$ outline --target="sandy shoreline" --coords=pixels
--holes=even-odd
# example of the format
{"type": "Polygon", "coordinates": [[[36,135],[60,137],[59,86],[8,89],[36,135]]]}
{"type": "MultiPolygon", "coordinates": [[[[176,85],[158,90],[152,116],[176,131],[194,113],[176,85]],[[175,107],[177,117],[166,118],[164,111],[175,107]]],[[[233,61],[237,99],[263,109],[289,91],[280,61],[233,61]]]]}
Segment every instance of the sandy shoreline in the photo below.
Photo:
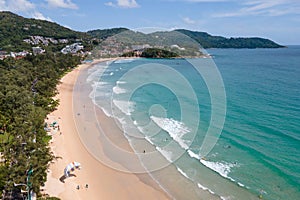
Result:
{"type": "MultiPolygon", "coordinates": [[[[48,123],[58,122],[60,130],[51,130],[52,139],[50,146],[53,153],[57,158],[50,166],[48,173],[47,181],[44,187],[42,188],[44,193],[64,199],[169,199],[169,197],[147,174],[139,175],[121,172],[113,169],[103,164],[90,154],[83,144],[77,132],[81,127],[74,123],[77,116],[74,112],[72,103],[73,99],[73,88],[80,72],[95,63],[83,64],[66,75],[61,80],[61,84],[57,85],[59,93],[56,98],[60,99],[60,104],[56,111],[48,115],[48,123]],[[67,164],[76,160],[82,164],[82,169],[73,171],[72,176],[66,179],[63,176],[63,171],[67,164]],[[76,189],[78,185],[81,189],[76,189]],[[85,187],[88,183],[88,188],[85,187]]],[[[98,120],[107,121],[107,127],[109,128],[110,119],[103,114],[99,109],[97,113],[98,120]]],[[[124,138],[117,138],[120,145],[130,151],[130,147],[124,138]]],[[[99,63],[101,60],[97,60],[99,63]]]]}

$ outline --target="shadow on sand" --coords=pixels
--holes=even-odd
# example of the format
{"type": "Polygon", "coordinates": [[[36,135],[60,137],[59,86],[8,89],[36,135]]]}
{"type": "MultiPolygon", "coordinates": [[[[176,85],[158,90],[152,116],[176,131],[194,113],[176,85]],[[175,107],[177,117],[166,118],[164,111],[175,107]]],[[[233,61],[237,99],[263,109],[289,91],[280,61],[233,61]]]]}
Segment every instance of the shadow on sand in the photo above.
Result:
{"type": "MultiPolygon", "coordinates": [[[[64,175],[60,177],[59,180],[63,183],[65,183],[65,179],[68,178],[68,177],[67,177],[64,175]]],[[[75,177],[77,176],[74,174],[70,174],[69,177],[75,177]]]]}

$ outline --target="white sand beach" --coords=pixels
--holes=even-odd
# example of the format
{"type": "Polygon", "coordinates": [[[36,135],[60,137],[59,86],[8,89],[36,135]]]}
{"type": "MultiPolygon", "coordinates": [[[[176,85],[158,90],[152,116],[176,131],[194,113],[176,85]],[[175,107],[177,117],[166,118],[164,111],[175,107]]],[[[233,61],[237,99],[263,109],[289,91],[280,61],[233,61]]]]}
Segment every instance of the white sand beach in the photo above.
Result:
{"type": "MultiPolygon", "coordinates": [[[[77,132],[74,117],[72,102],[73,95],[72,94],[74,85],[81,70],[87,68],[96,62],[100,62],[105,60],[98,60],[91,63],[83,64],[66,75],[61,79],[61,84],[57,85],[59,94],[55,97],[60,100],[60,104],[54,112],[48,115],[48,124],[56,121],[59,125],[60,130],[51,130],[52,139],[50,146],[53,153],[57,158],[51,164],[49,169],[47,181],[43,188],[43,193],[60,198],[64,200],[87,199],[169,199],[170,197],[160,188],[156,182],[152,180],[150,176],[146,174],[141,176],[134,174],[120,172],[104,165],[92,156],[84,146],[81,141],[77,132]],[[83,167],[79,170],[72,172],[70,177],[66,178],[63,176],[66,165],[74,161],[80,162],[83,167]]],[[[105,120],[108,128],[111,120],[100,110],[96,112],[100,120],[105,120]]],[[[121,145],[130,150],[130,146],[123,137],[117,138],[121,145]]]]}

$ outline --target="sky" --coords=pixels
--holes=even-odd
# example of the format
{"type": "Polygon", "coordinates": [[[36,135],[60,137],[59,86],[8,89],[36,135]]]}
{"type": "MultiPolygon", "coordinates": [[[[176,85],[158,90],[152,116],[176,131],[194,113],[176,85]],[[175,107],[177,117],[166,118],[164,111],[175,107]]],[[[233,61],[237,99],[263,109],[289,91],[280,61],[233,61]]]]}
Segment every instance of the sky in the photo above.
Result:
{"type": "Polygon", "coordinates": [[[124,27],[132,29],[141,29],[149,27],[168,30],[182,28],[197,31],[204,31],[210,34],[228,37],[262,37],[267,38],[284,45],[295,44],[300,44],[300,0],[0,0],[0,11],[10,11],[20,15],[26,17],[48,20],[78,31],[83,31],[119,27],[124,27]]]}

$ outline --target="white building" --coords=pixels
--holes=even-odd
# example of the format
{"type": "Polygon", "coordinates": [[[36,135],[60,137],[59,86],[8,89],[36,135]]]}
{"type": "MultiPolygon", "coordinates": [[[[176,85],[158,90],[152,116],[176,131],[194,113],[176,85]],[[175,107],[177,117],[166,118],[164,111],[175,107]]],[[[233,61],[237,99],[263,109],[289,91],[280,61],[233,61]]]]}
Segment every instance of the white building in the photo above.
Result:
{"type": "Polygon", "coordinates": [[[68,45],[60,51],[64,54],[72,53],[70,54],[75,54],[79,51],[85,48],[84,47],[84,46],[81,45],[81,43],[73,43],[75,44],[68,45]]]}

